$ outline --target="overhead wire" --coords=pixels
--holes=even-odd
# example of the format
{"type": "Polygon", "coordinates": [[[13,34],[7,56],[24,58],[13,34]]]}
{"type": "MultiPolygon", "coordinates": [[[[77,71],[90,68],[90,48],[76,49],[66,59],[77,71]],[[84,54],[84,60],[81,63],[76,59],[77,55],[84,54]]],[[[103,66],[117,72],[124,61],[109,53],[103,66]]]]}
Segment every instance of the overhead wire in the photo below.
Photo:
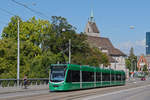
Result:
{"type": "MultiPolygon", "coordinates": [[[[0,10],[12,16],[17,16],[17,14],[15,14],[5,9],[1,8],[0,9],[0,10]]],[[[21,19],[26,20],[24,18],[21,19]]],[[[9,15],[9,17],[10,17],[10,16],[9,15]]]]}
{"type": "Polygon", "coordinates": [[[16,15],[14,14],[11,12],[9,12],[9,11],[2,8],[0,8],[1,11],[5,12],[10,15],[14,15],[12,16],[16,15]]]}
{"type": "MultiPolygon", "coordinates": [[[[10,15],[15,16],[13,15],[16,15],[11,12],[2,8],[0,8],[0,10],[10,15]]],[[[4,23],[2,24],[8,24],[8,23],[1,21],[0,20],[0,24],[4,23]]],[[[7,14],[7,16],[8,16],[8,15],[7,14]]]]}
{"type": "Polygon", "coordinates": [[[32,12],[34,12],[34,13],[39,15],[41,17],[45,19],[46,17],[46,19],[50,19],[50,17],[41,12],[38,11],[31,8],[25,4],[19,2],[15,0],[10,0],[13,2],[19,5],[24,7],[32,12]]]}

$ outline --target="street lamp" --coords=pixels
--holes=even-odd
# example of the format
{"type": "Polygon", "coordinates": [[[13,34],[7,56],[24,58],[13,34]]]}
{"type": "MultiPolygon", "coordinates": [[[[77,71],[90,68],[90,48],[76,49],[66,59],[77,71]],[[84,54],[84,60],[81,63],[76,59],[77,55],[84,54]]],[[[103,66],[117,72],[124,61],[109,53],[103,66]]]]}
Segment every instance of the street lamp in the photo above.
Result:
{"type": "Polygon", "coordinates": [[[134,60],[135,61],[133,58],[131,61],[132,72],[134,72],[135,68],[134,60]]]}
{"type": "Polygon", "coordinates": [[[132,67],[132,71],[135,72],[136,72],[136,66],[137,68],[136,59],[132,59],[131,61],[132,67]]]}
{"type": "MultiPolygon", "coordinates": [[[[69,39],[69,64],[71,64],[71,39],[69,39]]],[[[62,32],[65,32],[67,30],[64,28],[63,27],[62,32]]]]}

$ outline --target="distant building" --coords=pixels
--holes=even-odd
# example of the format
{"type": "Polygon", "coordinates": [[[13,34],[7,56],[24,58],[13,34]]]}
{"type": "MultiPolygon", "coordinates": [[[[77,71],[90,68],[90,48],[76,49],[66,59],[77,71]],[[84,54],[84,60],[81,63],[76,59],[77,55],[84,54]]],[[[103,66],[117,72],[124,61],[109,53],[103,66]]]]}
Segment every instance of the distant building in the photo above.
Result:
{"type": "Polygon", "coordinates": [[[100,37],[100,32],[94,20],[93,12],[92,14],[91,12],[91,16],[86,25],[85,31],[84,32],[88,37],[88,41],[90,45],[91,46],[99,48],[99,50],[103,51],[102,52],[107,54],[109,58],[109,60],[111,64],[111,66],[109,66],[113,69],[122,70],[126,71],[125,62],[126,55],[121,51],[113,46],[110,40],[108,39],[110,38],[100,37]]]}
{"type": "Polygon", "coordinates": [[[138,71],[142,71],[144,66],[146,65],[149,72],[150,68],[150,55],[145,56],[143,55],[140,56],[138,56],[137,59],[138,60],[137,65],[138,71]]]}
{"type": "Polygon", "coordinates": [[[146,32],[146,55],[150,55],[150,32],[146,32]]]}

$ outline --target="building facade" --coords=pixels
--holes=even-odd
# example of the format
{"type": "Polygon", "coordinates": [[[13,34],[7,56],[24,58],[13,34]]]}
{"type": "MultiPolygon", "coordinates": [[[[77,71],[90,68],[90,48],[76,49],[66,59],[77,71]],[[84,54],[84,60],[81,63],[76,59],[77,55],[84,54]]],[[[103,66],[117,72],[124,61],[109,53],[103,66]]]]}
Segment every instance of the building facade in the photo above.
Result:
{"type": "Polygon", "coordinates": [[[150,32],[146,32],[146,55],[150,55],[150,32]]]}
{"type": "Polygon", "coordinates": [[[137,63],[137,67],[139,72],[143,71],[143,67],[146,66],[148,71],[150,71],[150,55],[145,55],[147,56],[142,55],[137,57],[138,62],[137,63]]]}
{"type": "Polygon", "coordinates": [[[109,39],[110,38],[102,37],[100,36],[100,32],[97,26],[95,20],[94,22],[94,17],[92,13],[91,16],[88,21],[86,25],[84,33],[87,35],[87,40],[90,45],[91,46],[99,48],[99,50],[103,51],[102,52],[107,54],[109,58],[110,63],[111,65],[109,66],[113,69],[119,70],[123,70],[127,72],[127,70],[125,64],[125,60],[126,56],[123,52],[118,49],[114,47],[109,39]]]}

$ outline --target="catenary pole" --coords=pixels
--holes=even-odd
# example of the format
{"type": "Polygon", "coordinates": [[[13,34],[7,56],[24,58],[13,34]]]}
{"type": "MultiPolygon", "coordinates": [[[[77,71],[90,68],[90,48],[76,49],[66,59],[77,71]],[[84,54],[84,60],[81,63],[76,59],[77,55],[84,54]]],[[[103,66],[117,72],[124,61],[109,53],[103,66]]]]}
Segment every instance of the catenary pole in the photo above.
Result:
{"type": "Polygon", "coordinates": [[[19,78],[20,68],[20,45],[19,32],[19,18],[18,20],[18,50],[17,63],[17,86],[19,86],[19,82],[20,76],[19,78]]]}
{"type": "Polygon", "coordinates": [[[71,39],[69,39],[69,64],[71,64],[71,39]]]}

